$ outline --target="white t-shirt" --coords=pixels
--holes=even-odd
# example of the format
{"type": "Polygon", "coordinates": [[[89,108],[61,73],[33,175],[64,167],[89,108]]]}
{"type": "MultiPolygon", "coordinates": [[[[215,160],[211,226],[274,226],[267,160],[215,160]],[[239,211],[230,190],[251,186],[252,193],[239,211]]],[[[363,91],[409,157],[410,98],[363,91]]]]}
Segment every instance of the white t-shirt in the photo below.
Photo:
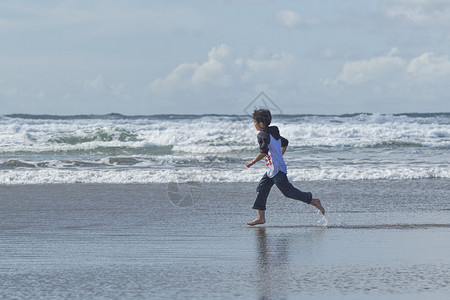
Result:
{"type": "Polygon", "coordinates": [[[288,140],[280,136],[278,127],[274,126],[270,126],[265,128],[264,128],[259,132],[257,136],[258,142],[260,146],[260,152],[268,155],[265,156],[265,160],[267,168],[267,175],[271,178],[275,176],[280,170],[286,174],[287,174],[287,168],[283,158],[281,148],[288,145],[288,140]]]}

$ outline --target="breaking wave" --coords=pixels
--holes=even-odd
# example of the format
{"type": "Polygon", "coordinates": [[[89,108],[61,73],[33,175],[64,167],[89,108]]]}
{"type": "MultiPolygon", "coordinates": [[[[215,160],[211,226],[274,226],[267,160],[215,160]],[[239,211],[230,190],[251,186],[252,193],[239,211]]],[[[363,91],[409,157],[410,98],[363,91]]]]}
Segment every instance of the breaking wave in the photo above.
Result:
{"type": "MultiPolygon", "coordinates": [[[[244,165],[245,161],[254,157],[259,150],[256,138],[257,133],[249,116],[223,115],[177,115],[125,116],[120,114],[65,116],[15,114],[0,117],[0,184],[62,182],[137,183],[197,180],[207,182],[257,181],[264,171],[264,166],[246,169],[244,165]]],[[[448,152],[450,148],[450,113],[435,113],[431,114],[409,114],[387,115],[378,114],[318,115],[292,115],[274,116],[273,123],[289,141],[286,159],[292,180],[350,180],[375,179],[449,178],[448,152]]]]}

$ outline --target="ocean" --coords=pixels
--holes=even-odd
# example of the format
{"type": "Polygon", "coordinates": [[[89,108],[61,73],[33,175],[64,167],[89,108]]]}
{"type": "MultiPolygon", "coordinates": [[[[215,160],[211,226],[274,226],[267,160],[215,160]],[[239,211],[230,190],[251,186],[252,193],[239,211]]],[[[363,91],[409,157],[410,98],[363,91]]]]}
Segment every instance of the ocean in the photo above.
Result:
{"type": "Polygon", "coordinates": [[[450,294],[450,167],[450,113],[422,114],[281,115],[273,117],[273,123],[290,142],[285,155],[290,181],[298,188],[320,198],[326,211],[325,218],[312,206],[285,197],[277,188],[273,188],[268,199],[265,224],[253,227],[245,225],[257,215],[251,208],[256,196],[256,184],[266,170],[263,161],[250,168],[245,168],[245,161],[254,158],[259,149],[251,116],[207,115],[178,115],[124,116],[119,114],[74,116],[27,115],[0,116],[0,299],[337,299],[447,300],[450,294]]]}
{"type": "MultiPolygon", "coordinates": [[[[244,162],[253,158],[259,152],[256,135],[251,116],[239,115],[173,115],[127,116],[118,114],[69,116],[29,115],[15,114],[0,117],[0,184],[87,183],[154,183],[177,182],[251,182],[258,181],[265,168],[263,162],[247,170],[244,162]]],[[[326,115],[286,115],[274,116],[272,124],[279,127],[281,134],[290,141],[285,157],[288,167],[288,177],[294,181],[327,180],[346,180],[450,178],[449,158],[450,142],[450,113],[432,113],[428,114],[401,114],[395,115],[373,114],[326,115]]]]}

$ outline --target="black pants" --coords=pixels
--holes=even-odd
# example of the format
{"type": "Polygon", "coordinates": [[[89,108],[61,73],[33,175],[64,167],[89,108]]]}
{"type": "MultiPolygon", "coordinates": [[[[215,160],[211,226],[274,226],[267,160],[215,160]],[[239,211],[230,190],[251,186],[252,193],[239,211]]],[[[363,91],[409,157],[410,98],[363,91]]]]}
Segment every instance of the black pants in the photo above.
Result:
{"type": "Polygon", "coordinates": [[[275,176],[271,178],[264,174],[259,183],[257,189],[257,197],[253,205],[253,209],[264,210],[266,209],[267,198],[272,187],[275,184],[283,194],[284,196],[310,204],[312,200],[312,194],[309,192],[303,192],[294,187],[289,181],[285,173],[283,172],[278,172],[275,176]]]}

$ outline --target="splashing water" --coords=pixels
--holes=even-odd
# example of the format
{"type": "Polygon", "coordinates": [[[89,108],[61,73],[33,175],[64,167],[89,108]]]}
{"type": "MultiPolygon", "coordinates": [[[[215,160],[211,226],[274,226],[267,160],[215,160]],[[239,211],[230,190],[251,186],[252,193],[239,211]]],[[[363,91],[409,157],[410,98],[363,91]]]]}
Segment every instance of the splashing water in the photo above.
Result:
{"type": "Polygon", "coordinates": [[[325,227],[327,227],[328,223],[328,221],[326,217],[320,213],[320,211],[318,211],[318,214],[322,215],[321,216],[321,220],[320,218],[317,222],[318,226],[325,227]]]}

